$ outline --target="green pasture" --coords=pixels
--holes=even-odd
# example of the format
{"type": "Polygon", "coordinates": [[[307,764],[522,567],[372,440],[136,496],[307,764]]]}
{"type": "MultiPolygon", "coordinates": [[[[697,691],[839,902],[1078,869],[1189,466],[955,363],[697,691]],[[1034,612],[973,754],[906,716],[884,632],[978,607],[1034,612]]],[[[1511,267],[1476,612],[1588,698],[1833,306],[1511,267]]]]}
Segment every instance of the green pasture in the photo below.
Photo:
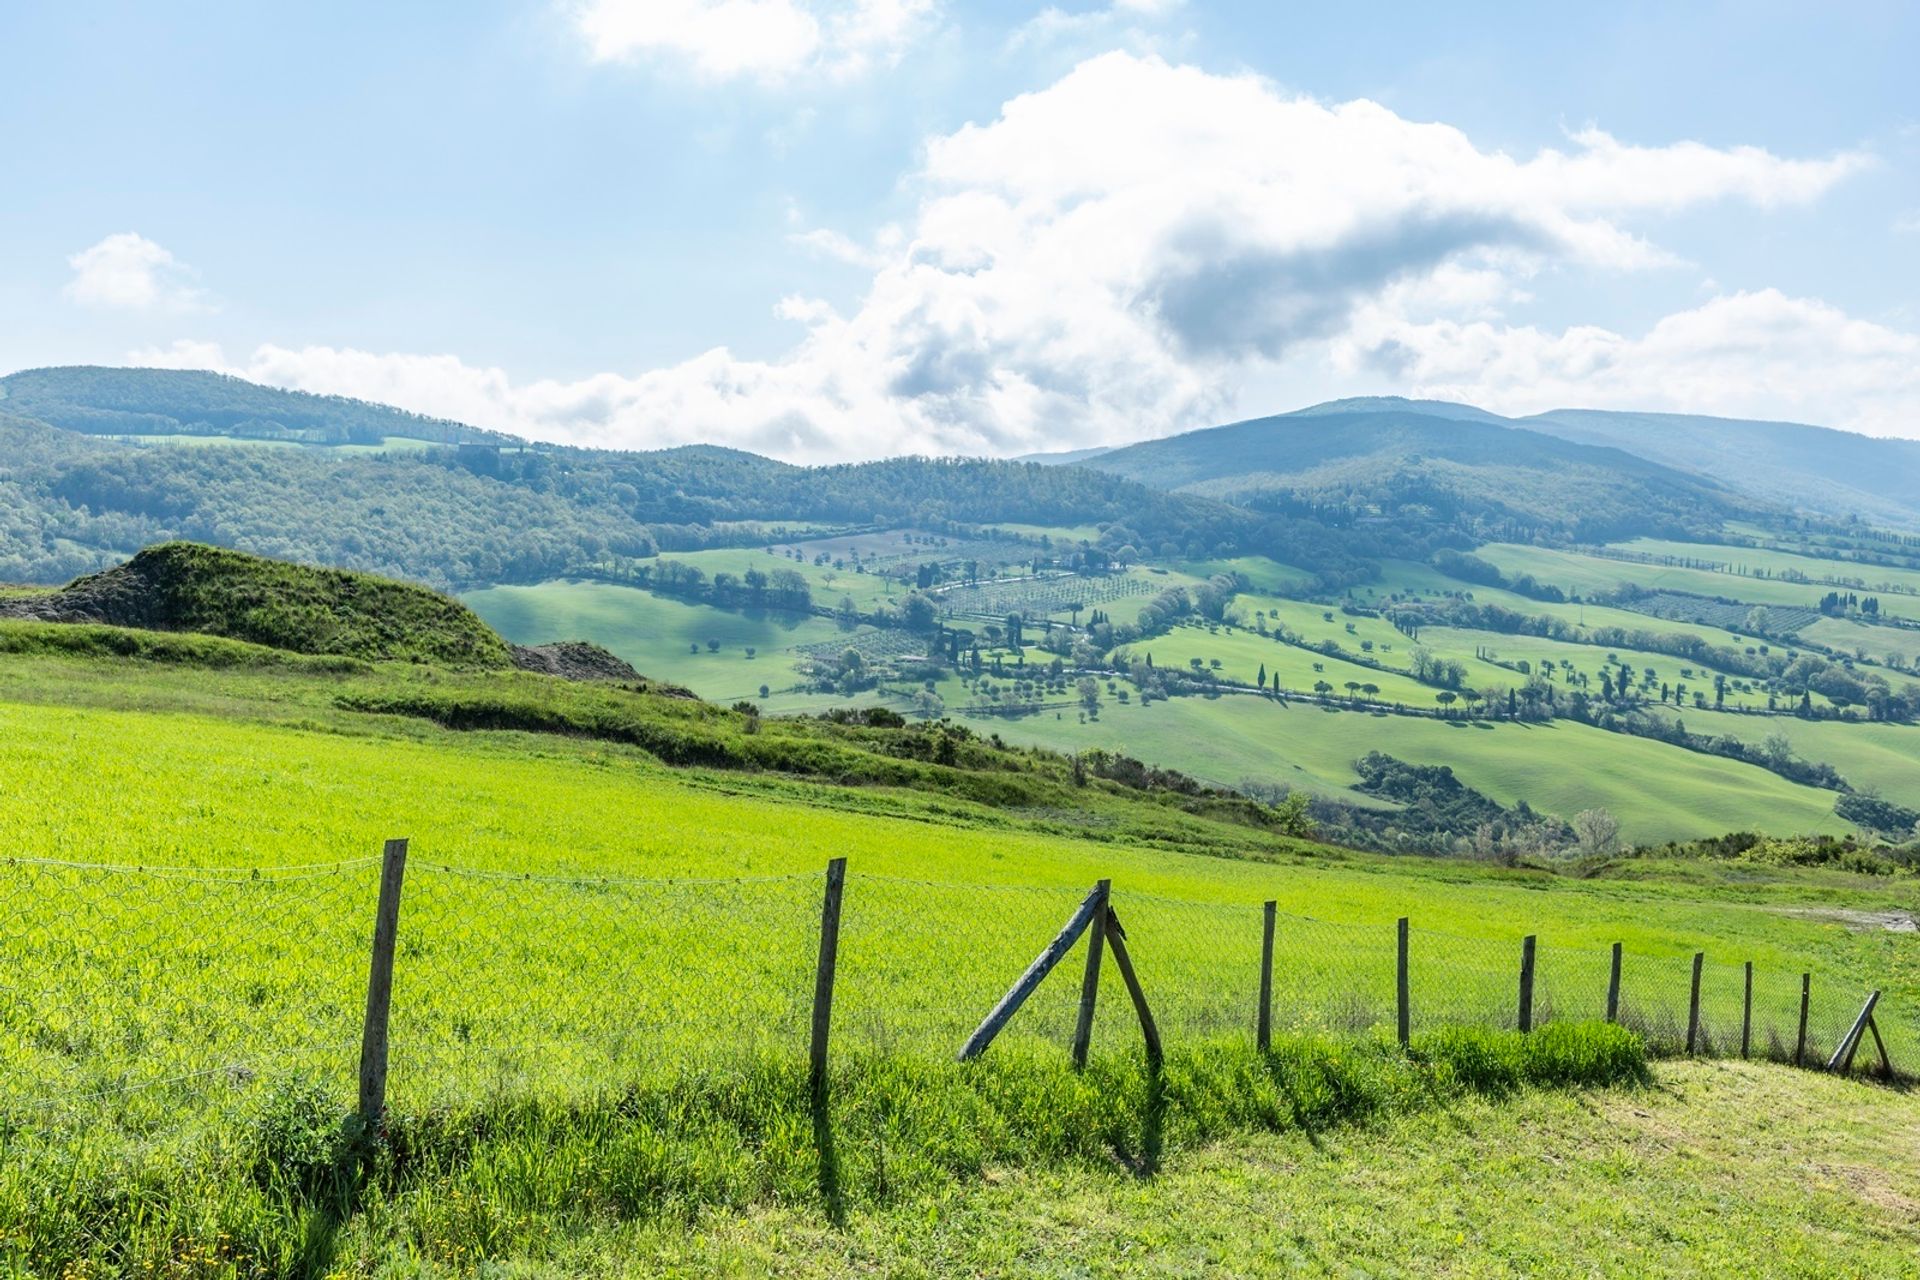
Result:
{"type": "Polygon", "coordinates": [[[1115,651],[1118,662],[1151,655],[1157,667],[1187,671],[1196,657],[1208,671],[1218,659],[1220,675],[1253,686],[1262,665],[1266,667],[1270,688],[1276,678],[1285,691],[1311,694],[1317,682],[1331,684],[1333,697],[1347,697],[1346,683],[1377,686],[1378,693],[1362,697],[1425,707],[1433,706],[1436,690],[1399,673],[1327,656],[1244,628],[1188,623],[1174,627],[1170,632],[1115,651]]]}
{"type": "MultiPolygon", "coordinates": [[[[1831,587],[1738,576],[1704,570],[1638,564],[1560,550],[1514,544],[1488,544],[1474,553],[1493,563],[1510,576],[1527,572],[1540,581],[1584,594],[1611,591],[1624,581],[1652,589],[1722,597],[1758,605],[1782,605],[1814,608],[1831,587]]],[[[1920,619],[1920,597],[1890,594],[1881,598],[1882,611],[1893,616],[1920,619]]]]}
{"type": "Polygon", "coordinates": [[[1690,732],[1729,736],[1757,745],[1773,734],[1781,734],[1792,744],[1795,754],[1803,759],[1830,764],[1855,787],[1876,787],[1897,803],[1912,803],[1916,779],[1920,777],[1920,726],[1858,721],[1805,720],[1795,716],[1752,716],[1668,707],[1667,715],[1678,715],[1690,732]]]}
{"type": "Polygon", "coordinates": [[[1785,551],[1706,543],[1699,544],[1649,538],[1639,538],[1611,545],[1617,549],[1638,554],[1677,557],[1719,562],[1729,576],[1746,576],[1759,571],[1773,574],[1800,573],[1817,583],[1823,579],[1862,584],[1857,587],[1844,588],[1872,593],[1889,583],[1910,593],[1920,593],[1920,571],[1785,551]]]}
{"type": "Polygon", "coordinates": [[[1174,567],[1186,574],[1202,580],[1218,575],[1237,576],[1245,580],[1252,592],[1278,594],[1308,590],[1316,580],[1316,575],[1307,570],[1260,555],[1248,555],[1238,557],[1177,562],[1174,567]]]}
{"type": "Polygon", "coordinates": [[[1382,562],[1382,578],[1378,585],[1354,588],[1351,595],[1359,602],[1374,607],[1382,607],[1397,595],[1414,597],[1466,593],[1479,603],[1497,605],[1524,614],[1555,618],[1578,627],[1610,627],[1695,636],[1717,646],[1736,643],[1734,634],[1717,627],[1653,617],[1645,614],[1582,602],[1540,602],[1507,590],[1466,582],[1446,576],[1427,564],[1388,560],[1382,562]]]}
{"type": "MultiPolygon", "coordinates": [[[[1356,780],[1351,762],[1372,749],[1420,764],[1448,765],[1463,782],[1508,805],[1524,800],[1537,809],[1567,817],[1587,808],[1606,807],[1620,820],[1623,838],[1643,843],[1697,837],[1743,828],[1786,833],[1847,830],[1849,826],[1832,813],[1834,793],[1789,782],[1761,768],[1562,720],[1539,724],[1451,721],[1291,704],[1247,695],[1179,699],[1148,704],[1103,702],[1098,719],[1082,725],[1072,713],[993,721],[1004,738],[1071,751],[1101,746],[1229,785],[1249,776],[1336,794],[1356,780]]],[[[1772,726],[1777,721],[1741,718],[1742,726],[1772,726]]]]}
{"type": "MultiPolygon", "coordinates": [[[[1657,702],[1659,684],[1684,686],[1687,707],[1697,693],[1714,703],[1714,669],[1694,661],[1652,652],[1572,643],[1532,636],[1431,626],[1422,631],[1420,643],[1439,656],[1455,658],[1467,665],[1470,683],[1479,688],[1489,683],[1522,687],[1529,678],[1497,664],[1526,661],[1534,673],[1548,676],[1564,697],[1579,688],[1599,698],[1602,668],[1617,676],[1620,662],[1632,664],[1634,689],[1640,692],[1646,671],[1654,671],[1653,699],[1657,702]],[[1564,663],[1571,663],[1574,674],[1588,678],[1585,687],[1571,681],[1564,663]],[[1489,661],[1476,656],[1476,650],[1487,651],[1498,661],[1489,661]]],[[[1727,677],[1725,706],[1765,709],[1768,696],[1760,683],[1738,674],[1724,673],[1727,677]]],[[[1828,700],[1816,694],[1816,701],[1824,707],[1828,700]]]]}
{"type": "Polygon", "coordinates": [[[554,581],[532,586],[490,587],[467,593],[460,598],[505,638],[524,645],[574,638],[601,644],[652,678],[685,686],[714,702],[757,697],[760,684],[779,689],[794,683],[794,648],[849,637],[833,619],[775,611],[732,610],[666,596],[643,589],[589,581],[554,581]],[[708,650],[712,639],[721,642],[718,653],[708,650]]]}
{"type": "MultiPolygon", "coordinates": [[[[1893,658],[1909,669],[1920,668],[1920,630],[1868,624],[1848,619],[1821,617],[1796,633],[1799,637],[1846,655],[1862,655],[1877,663],[1890,666],[1893,658]]],[[[1913,674],[1888,670],[1882,673],[1892,682],[1913,681],[1913,674]]]]}
{"type": "Polygon", "coordinates": [[[816,606],[837,607],[843,598],[851,598],[861,612],[897,605],[910,588],[904,588],[897,581],[877,573],[859,573],[850,566],[837,570],[830,564],[817,566],[805,549],[814,544],[775,544],[775,553],[770,555],[764,547],[715,549],[664,553],[657,559],[674,560],[699,568],[711,578],[722,571],[741,577],[751,568],[767,574],[783,569],[797,572],[807,579],[816,606]],[[798,547],[804,552],[801,560],[780,553],[788,547],[798,547]]]}

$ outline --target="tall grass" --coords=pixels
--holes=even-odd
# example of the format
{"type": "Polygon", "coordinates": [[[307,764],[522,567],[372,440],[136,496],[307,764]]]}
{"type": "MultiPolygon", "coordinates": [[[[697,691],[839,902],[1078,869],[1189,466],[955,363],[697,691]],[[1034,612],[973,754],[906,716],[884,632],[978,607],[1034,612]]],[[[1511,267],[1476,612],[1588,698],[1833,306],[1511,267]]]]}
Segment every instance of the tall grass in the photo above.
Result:
{"type": "Polygon", "coordinates": [[[1006,1166],[1098,1165],[1145,1177],[1184,1149],[1244,1132],[1320,1129],[1527,1087],[1632,1085],[1647,1075],[1640,1040],[1608,1024],[1556,1024],[1531,1035],[1457,1028],[1416,1037],[1407,1052],[1380,1038],[1284,1037],[1265,1055],[1238,1041],[1177,1046],[1157,1072],[1132,1053],[1098,1057],[1077,1074],[1059,1050],[1012,1044],[966,1065],[927,1055],[872,1052],[837,1060],[823,1105],[812,1092],[802,1062],[770,1056],[563,1103],[536,1095],[503,1097],[467,1107],[392,1114],[378,1131],[366,1131],[331,1092],[292,1075],[275,1083],[234,1126],[187,1150],[155,1150],[103,1138],[44,1145],[23,1131],[5,1135],[0,1166],[0,1248],[9,1264],[29,1274],[319,1275],[369,1267],[378,1254],[398,1254],[458,1267],[484,1258],[537,1257],[577,1235],[627,1220],[681,1220],[764,1205],[811,1205],[829,1217],[895,1203],[1006,1166]]]}

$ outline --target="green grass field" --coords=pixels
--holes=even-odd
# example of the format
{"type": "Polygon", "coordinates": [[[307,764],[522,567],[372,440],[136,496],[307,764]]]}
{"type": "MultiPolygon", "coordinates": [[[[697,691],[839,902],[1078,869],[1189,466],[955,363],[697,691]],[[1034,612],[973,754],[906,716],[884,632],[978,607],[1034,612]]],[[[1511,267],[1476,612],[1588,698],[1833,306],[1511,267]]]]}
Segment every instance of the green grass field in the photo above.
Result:
{"type": "MultiPolygon", "coordinates": [[[[1814,608],[1831,587],[1739,576],[1706,570],[1638,564],[1567,551],[1511,544],[1489,544],[1475,552],[1510,576],[1522,573],[1532,574],[1539,581],[1586,594],[1609,591],[1625,581],[1651,588],[1730,598],[1757,605],[1786,605],[1814,608]]],[[[1888,615],[1920,620],[1920,597],[1890,594],[1882,598],[1882,611],[1888,615]]],[[[1813,562],[1832,564],[1843,572],[1847,567],[1839,562],[1813,562]]]]}
{"type": "Polygon", "coordinates": [[[1330,683],[1337,696],[1347,696],[1346,684],[1375,685],[1379,691],[1366,697],[1430,708],[1438,691],[1402,674],[1328,656],[1243,628],[1190,623],[1116,652],[1119,661],[1151,654],[1157,666],[1187,670],[1194,658],[1208,669],[1218,659],[1220,674],[1252,687],[1264,665],[1270,682],[1277,679],[1284,690],[1310,693],[1318,682],[1330,683]]]}
{"type": "MultiPolygon", "coordinates": [[[[1893,1052],[1920,1052],[1908,1022],[1920,970],[1892,934],[1851,931],[1809,910],[1884,909],[1902,889],[1852,874],[1633,865],[1628,875],[1582,880],[1454,862],[1330,854],[1102,789],[1075,803],[999,805],[948,792],[664,766],[642,749],[572,735],[444,730],[411,718],[348,709],[369,691],[535,690],[543,678],[398,667],[345,672],[260,658],[215,668],[25,651],[0,656],[0,840],[6,843],[0,1093],[10,1156],[0,1167],[0,1254],[30,1274],[57,1263],[78,1274],[372,1274],[396,1257],[455,1272],[490,1258],[577,1258],[588,1273],[633,1249],[765,1248],[746,1226],[844,1200],[866,1225],[979,1191],[983,1172],[1086,1179],[1122,1154],[1169,1168],[1271,1129],[1383,1122],[1530,1086],[1619,1080],[1625,1048],[1575,1023],[1600,1007],[1608,943],[1625,944],[1627,1010],[1670,1044],[1692,951],[1711,955],[1705,1000],[1714,1048],[1726,1049],[1742,960],[1756,963],[1762,1051],[1775,1050],[1804,969],[1816,973],[1816,1046],[1830,1042],[1868,983],[1886,989],[1893,1052]],[[1079,962],[1048,983],[977,1072],[947,1062],[956,1044],[1098,877],[1106,876],[1169,1049],[1165,1102],[1144,1074],[1124,992],[1102,984],[1092,1070],[1077,1077],[1064,1064],[1079,962]],[[390,1137],[361,1167],[342,1164],[379,842],[412,838],[396,963],[390,1137]],[[833,1154],[826,1162],[799,1084],[824,862],[850,860],[838,989],[833,1154]],[[1261,900],[1280,903],[1277,1058],[1249,1050],[1261,900]],[[1460,1040],[1447,1027],[1511,1022],[1519,937],[1540,935],[1540,1013],[1552,1035],[1460,1040]],[[1364,1029],[1391,1015],[1394,918],[1412,916],[1415,1062],[1364,1029]]],[[[1246,700],[1249,710],[1284,717],[1366,718],[1246,700]]]]}
{"type": "MultiPolygon", "coordinates": [[[[1123,705],[1107,700],[1097,720],[1081,725],[1072,714],[991,721],[1004,738],[1070,751],[1098,746],[1147,759],[1228,785],[1248,776],[1338,794],[1355,780],[1352,762],[1370,750],[1380,750],[1415,763],[1449,765],[1462,781],[1509,805],[1522,800],[1542,811],[1569,816],[1589,807],[1607,807],[1621,820],[1623,839],[1656,842],[1753,828],[1788,833],[1847,830],[1833,813],[1834,793],[1786,781],[1760,768],[1565,721],[1532,724],[1450,721],[1283,704],[1253,696],[1229,695],[1123,705]]],[[[1741,720],[1736,731],[1757,738],[1777,720],[1741,720]]]]}
{"type": "Polygon", "coordinates": [[[585,639],[601,644],[653,678],[685,686],[711,701],[757,699],[760,684],[779,689],[794,683],[794,648],[849,637],[836,622],[820,617],[779,612],[731,610],[607,583],[555,581],[527,587],[509,586],[485,588],[460,597],[491,626],[515,643],[534,644],[563,639],[585,639]],[[717,653],[708,648],[712,640],[721,642],[717,653]]]}
{"type": "Polygon", "coordinates": [[[1776,575],[1798,573],[1814,581],[1829,580],[1861,584],[1869,592],[1889,583],[1920,594],[1920,571],[1782,551],[1717,544],[1696,544],[1648,538],[1639,538],[1612,545],[1619,550],[1645,555],[1678,557],[1720,563],[1731,576],[1741,577],[1760,572],[1776,575]]]}

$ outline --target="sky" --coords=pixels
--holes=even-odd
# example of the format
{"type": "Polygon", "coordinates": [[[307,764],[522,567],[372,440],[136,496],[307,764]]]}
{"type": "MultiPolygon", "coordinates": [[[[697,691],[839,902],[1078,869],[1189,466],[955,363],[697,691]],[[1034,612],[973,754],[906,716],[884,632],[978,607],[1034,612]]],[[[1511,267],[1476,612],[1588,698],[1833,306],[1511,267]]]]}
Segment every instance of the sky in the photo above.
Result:
{"type": "Polygon", "coordinates": [[[80,362],[215,369],[279,386],[364,397],[542,439],[625,449],[714,442],[810,463],[908,453],[1009,455],[1121,443],[1366,393],[1451,398],[1512,415],[1581,406],[1805,421],[1881,435],[1920,434],[1920,5],[1896,3],[1316,5],[1219,0],[467,0],[463,3],[69,3],[0,6],[0,133],[8,179],[0,210],[0,371],[80,362]]]}

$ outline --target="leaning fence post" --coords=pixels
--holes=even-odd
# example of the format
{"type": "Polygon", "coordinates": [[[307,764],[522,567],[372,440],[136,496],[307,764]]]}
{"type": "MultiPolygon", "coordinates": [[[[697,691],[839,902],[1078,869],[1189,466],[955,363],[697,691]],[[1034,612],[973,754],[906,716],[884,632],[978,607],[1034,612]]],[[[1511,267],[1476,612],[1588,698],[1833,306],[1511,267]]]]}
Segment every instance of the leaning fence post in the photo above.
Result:
{"type": "Polygon", "coordinates": [[[1869,1023],[1880,995],[1880,990],[1874,990],[1870,994],[1850,1030],[1837,1047],[1827,1066],[1828,1071],[1838,1070],[1843,1073],[1850,1071],[1857,1044],[1864,1029],[1869,1023]]]}
{"type": "Polygon", "coordinates": [[[1125,942],[1126,934],[1116,913],[1108,906],[1106,916],[1107,934],[1115,959],[1135,1008],[1140,1023],[1149,1063],[1156,1068],[1163,1062],[1163,1052],[1159,1033],[1133,966],[1125,942]]]}
{"type": "Polygon", "coordinates": [[[1794,1065],[1799,1066],[1803,1065],[1807,1033],[1810,998],[1810,973],[1803,972],[1802,978],[1798,1025],[1798,1031],[1794,1056],[1794,1065]]]}
{"type": "Polygon", "coordinates": [[[1263,925],[1259,985],[1259,1001],[1257,1021],[1257,1047],[1260,1052],[1267,1052],[1271,1046],[1272,1000],[1272,968],[1276,921],[1277,901],[1269,900],[1263,904],[1263,925]]]}
{"type": "Polygon", "coordinates": [[[1688,1055],[1693,1055],[1696,1050],[1700,1021],[1700,992],[1704,952],[1696,952],[1693,958],[1686,1051],[1688,1055]]]}
{"type": "Polygon", "coordinates": [[[1101,886],[1097,884],[1087,895],[1067,923],[987,1015],[960,1050],[958,1060],[963,1062],[978,1058],[1035,989],[1089,926],[1098,909],[1107,912],[1106,937],[1125,973],[1124,957],[1111,914],[1105,903],[1101,886]]]}
{"type": "Polygon", "coordinates": [[[1749,1057],[1753,982],[1753,963],[1749,960],[1744,965],[1743,1008],[1740,1055],[1743,1060],[1749,1057]]]}
{"type": "Polygon", "coordinates": [[[359,1079],[359,1115],[370,1124],[384,1115],[388,1066],[389,1030],[394,962],[401,892],[409,840],[402,838],[387,841],[384,846],[371,953],[359,1079]]]}
{"type": "Polygon", "coordinates": [[[1522,1032],[1530,1032],[1532,1028],[1536,945],[1536,935],[1528,935],[1523,938],[1519,990],[1518,1029],[1522,1032]]]}
{"type": "Polygon", "coordinates": [[[1616,941],[1612,944],[1609,982],[1606,1001],[1606,1020],[1610,1023],[1617,1022],[1618,1018],[1622,965],[1622,944],[1616,941]]]}
{"type": "Polygon", "coordinates": [[[811,1087],[817,1093],[825,1087],[832,1004],[837,966],[837,948],[844,891],[846,858],[831,859],[827,867],[812,1015],[809,1062],[811,1087]]]}
{"type": "Polygon", "coordinates": [[[1104,947],[1106,905],[1110,896],[1111,880],[1102,879],[1095,885],[1100,903],[1088,926],[1088,947],[1072,1053],[1075,1069],[1083,1069],[1087,1061],[1096,1006],[1098,985],[1104,947]]]}
{"type": "Polygon", "coordinates": [[[1404,1049],[1410,1042],[1409,942],[1409,919],[1401,916],[1397,923],[1397,963],[1396,986],[1397,1014],[1397,1037],[1399,1043],[1404,1049]]]}

